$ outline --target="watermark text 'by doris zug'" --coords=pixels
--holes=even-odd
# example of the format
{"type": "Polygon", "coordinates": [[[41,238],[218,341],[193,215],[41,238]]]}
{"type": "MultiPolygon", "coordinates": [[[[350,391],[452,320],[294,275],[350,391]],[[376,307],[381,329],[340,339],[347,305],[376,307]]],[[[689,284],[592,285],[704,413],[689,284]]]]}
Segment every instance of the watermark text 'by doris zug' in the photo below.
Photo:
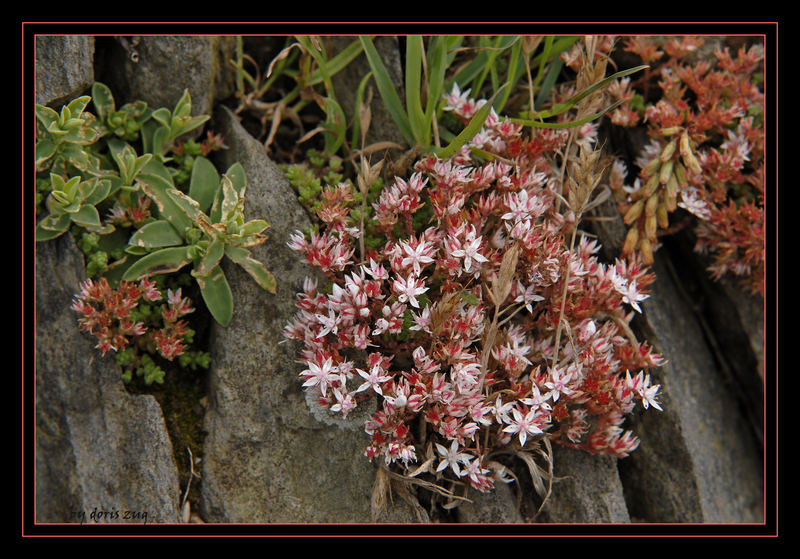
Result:
{"type": "Polygon", "coordinates": [[[81,525],[85,522],[90,523],[101,523],[130,522],[147,524],[148,520],[152,520],[152,516],[145,511],[123,510],[112,508],[108,509],[100,507],[94,507],[92,511],[84,510],[75,511],[75,515],[81,525]]]}

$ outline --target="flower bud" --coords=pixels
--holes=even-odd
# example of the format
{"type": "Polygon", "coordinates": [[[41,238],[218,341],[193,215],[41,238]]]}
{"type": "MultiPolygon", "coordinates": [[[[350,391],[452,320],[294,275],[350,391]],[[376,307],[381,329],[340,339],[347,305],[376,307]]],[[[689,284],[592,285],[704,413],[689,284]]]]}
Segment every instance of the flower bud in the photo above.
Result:
{"type": "Polygon", "coordinates": [[[681,131],[681,127],[677,126],[673,126],[669,127],[663,128],[660,130],[660,134],[664,136],[671,136],[676,134],[681,131]]]}
{"type": "Polygon", "coordinates": [[[639,238],[639,234],[638,227],[630,227],[627,232],[623,248],[622,250],[623,254],[631,254],[638,243],[639,238]]]}
{"type": "Polygon", "coordinates": [[[684,164],[693,172],[697,174],[702,174],[702,169],[694,153],[690,152],[687,156],[682,156],[684,164]]]}
{"type": "Polygon", "coordinates": [[[644,232],[647,238],[652,242],[656,242],[657,219],[655,215],[649,215],[645,220],[644,232]]]}
{"type": "Polygon", "coordinates": [[[676,161],[673,167],[673,173],[677,181],[680,188],[688,188],[688,181],[686,175],[686,170],[681,161],[676,161]]]}
{"type": "Polygon", "coordinates": [[[654,216],[656,209],[659,199],[658,193],[654,193],[647,199],[644,210],[646,216],[649,217],[654,216]]]}
{"type": "Polygon", "coordinates": [[[661,161],[660,158],[656,157],[646,165],[642,171],[642,177],[650,177],[653,175],[657,175],[659,169],[661,165],[661,161]]]}
{"type": "Polygon", "coordinates": [[[682,157],[687,157],[691,152],[690,142],[688,132],[684,130],[683,134],[681,135],[680,142],[680,153],[682,157]]]}
{"type": "Polygon", "coordinates": [[[669,160],[662,165],[659,177],[659,184],[666,184],[669,178],[673,173],[673,160],[669,160]]]}
{"type": "Polygon", "coordinates": [[[657,206],[656,213],[656,217],[658,222],[658,226],[663,229],[667,229],[669,225],[668,216],[668,209],[666,205],[666,200],[657,206]]]}
{"type": "Polygon", "coordinates": [[[653,256],[652,247],[651,243],[647,237],[642,237],[639,243],[639,251],[642,257],[645,264],[650,265],[654,262],[653,256]]]}
{"type": "Polygon", "coordinates": [[[664,203],[667,211],[670,212],[674,211],[677,207],[677,197],[679,189],[677,180],[673,174],[667,183],[664,194],[664,203]]]}
{"type": "Polygon", "coordinates": [[[657,174],[652,176],[641,190],[641,198],[648,198],[653,195],[656,191],[659,185],[660,181],[659,175],[657,174]]]}
{"type": "Polygon", "coordinates": [[[677,139],[673,138],[665,147],[662,151],[660,157],[660,162],[664,163],[671,159],[676,149],[677,145],[677,139]]]}
{"type": "Polygon", "coordinates": [[[638,200],[628,209],[623,218],[626,225],[630,225],[634,221],[640,216],[644,208],[644,200],[638,200]]]}

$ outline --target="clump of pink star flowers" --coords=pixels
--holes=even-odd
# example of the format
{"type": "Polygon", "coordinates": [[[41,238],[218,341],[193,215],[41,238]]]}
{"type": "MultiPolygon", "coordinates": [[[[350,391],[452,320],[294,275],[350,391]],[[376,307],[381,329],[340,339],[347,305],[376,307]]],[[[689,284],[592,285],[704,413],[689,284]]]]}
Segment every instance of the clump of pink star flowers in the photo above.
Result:
{"type": "MultiPolygon", "coordinates": [[[[309,278],[297,299],[297,313],[285,328],[285,337],[300,345],[301,383],[332,413],[346,416],[360,406],[373,406],[364,426],[366,456],[397,475],[426,480],[448,495],[464,494],[468,485],[483,492],[492,490],[498,481],[509,483],[498,457],[536,451],[545,441],[624,458],[640,443],[622,423],[637,405],[661,409],[648,371],[663,361],[649,346],[636,340],[628,324],[645,298],[653,276],[636,255],[610,263],[600,261],[598,242],[579,229],[581,183],[591,178],[597,186],[598,152],[592,152],[592,130],[583,129],[573,138],[587,138],[568,151],[569,131],[545,129],[526,130],[492,111],[479,134],[452,157],[443,160],[431,155],[417,160],[410,175],[387,184],[373,205],[371,229],[386,236],[381,250],[365,251],[359,240],[365,229],[349,225],[345,219],[329,219],[313,234],[294,233],[289,244],[332,282],[326,287],[309,278]],[[572,153],[567,169],[575,173],[565,181],[556,153],[572,153]]],[[[480,104],[455,88],[447,97],[449,110],[466,122],[480,104]]],[[[337,205],[352,197],[356,188],[346,183],[336,185],[338,195],[325,198],[327,216],[342,216],[337,205]]]]}

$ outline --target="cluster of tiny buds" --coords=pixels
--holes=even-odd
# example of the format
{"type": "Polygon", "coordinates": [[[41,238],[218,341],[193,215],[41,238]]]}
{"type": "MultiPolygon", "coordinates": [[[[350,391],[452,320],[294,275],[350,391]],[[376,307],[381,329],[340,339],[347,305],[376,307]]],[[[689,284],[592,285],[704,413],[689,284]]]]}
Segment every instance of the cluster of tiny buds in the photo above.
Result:
{"type": "Polygon", "coordinates": [[[168,288],[165,303],[161,307],[161,328],[155,328],[153,321],[133,320],[134,312],[142,302],[153,303],[164,300],[164,296],[152,279],[144,278],[137,282],[121,280],[117,288],[113,289],[106,278],[96,279],[89,278],[81,283],[79,292],[75,297],[71,307],[79,316],[78,320],[80,328],[96,337],[98,341],[96,347],[105,355],[108,351],[119,352],[132,345],[135,340],[149,335],[160,355],[169,360],[183,354],[186,348],[184,339],[188,332],[188,326],[182,317],[194,311],[189,299],[182,296],[180,289],[173,291],[168,288]]]}

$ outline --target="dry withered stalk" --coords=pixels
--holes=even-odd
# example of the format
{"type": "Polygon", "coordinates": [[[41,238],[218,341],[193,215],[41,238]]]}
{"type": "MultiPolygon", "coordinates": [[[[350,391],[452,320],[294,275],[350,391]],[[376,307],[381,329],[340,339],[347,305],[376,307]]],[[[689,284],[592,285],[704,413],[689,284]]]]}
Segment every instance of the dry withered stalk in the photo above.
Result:
{"type": "Polygon", "coordinates": [[[371,120],[371,113],[370,104],[372,96],[372,90],[370,89],[367,94],[366,102],[359,107],[359,120],[361,136],[361,145],[360,170],[357,169],[357,182],[361,196],[361,207],[359,227],[360,232],[359,239],[360,260],[363,264],[366,254],[365,247],[365,217],[367,200],[370,186],[379,178],[384,161],[383,159],[376,164],[371,166],[365,157],[364,146],[367,133],[371,120]]]}
{"type": "Polygon", "coordinates": [[[484,331],[484,336],[482,341],[481,374],[479,385],[482,389],[487,371],[488,361],[497,336],[500,323],[501,306],[508,296],[512,288],[520,251],[519,246],[515,243],[508,248],[503,257],[499,271],[499,275],[494,273],[490,275],[490,285],[484,284],[488,297],[494,306],[492,321],[484,331]]]}
{"type": "MultiPolygon", "coordinates": [[[[592,204],[591,198],[605,172],[605,168],[601,164],[601,151],[593,149],[585,144],[581,145],[577,153],[573,153],[573,142],[576,130],[571,128],[568,144],[563,155],[560,184],[567,187],[566,200],[574,219],[565,269],[564,286],[556,331],[553,361],[553,368],[557,363],[563,322],[570,276],[569,258],[574,249],[578,224],[584,213],[592,204]],[[569,177],[565,176],[569,167],[569,177]]],[[[597,56],[597,37],[586,37],[584,41],[584,63],[578,72],[576,83],[579,91],[588,87],[604,79],[608,60],[604,55],[597,56]]],[[[599,111],[604,103],[604,92],[600,90],[579,101],[576,105],[578,120],[599,111]]]]}
{"type": "MultiPolygon", "coordinates": [[[[542,36],[527,36],[522,39],[522,51],[526,61],[529,61],[531,55],[536,49],[544,37],[542,36]]],[[[534,90],[534,85],[531,70],[531,64],[526,62],[525,66],[528,84],[529,104],[529,110],[532,116],[534,109],[534,98],[533,94],[534,90]]]]}

